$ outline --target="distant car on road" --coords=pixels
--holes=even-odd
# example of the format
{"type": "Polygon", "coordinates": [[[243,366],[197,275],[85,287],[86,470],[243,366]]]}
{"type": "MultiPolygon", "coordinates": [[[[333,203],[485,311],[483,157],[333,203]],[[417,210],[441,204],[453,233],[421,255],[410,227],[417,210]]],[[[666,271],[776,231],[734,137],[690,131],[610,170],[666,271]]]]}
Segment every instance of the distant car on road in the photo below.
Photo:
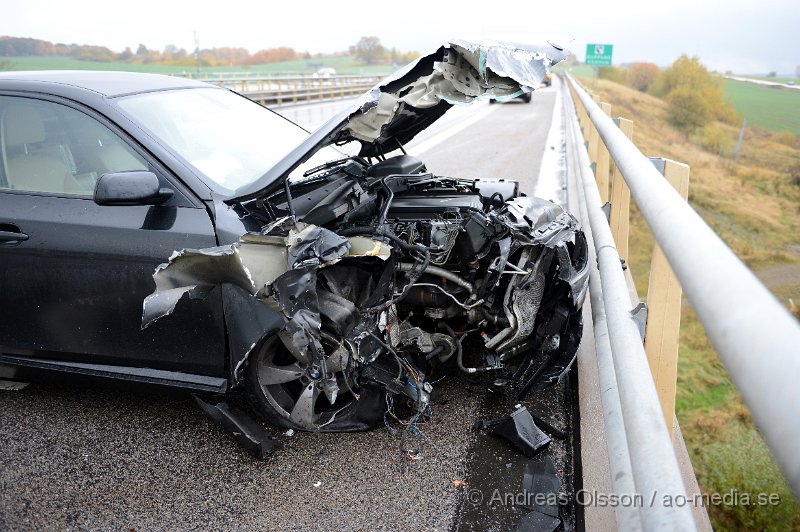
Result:
{"type": "Polygon", "coordinates": [[[325,67],[317,70],[313,75],[314,78],[328,78],[336,75],[337,73],[335,69],[330,67],[325,67]]]}
{"type": "Polygon", "coordinates": [[[514,100],[520,100],[525,103],[530,103],[532,99],[532,96],[530,92],[524,92],[513,98],[505,100],[501,100],[491,99],[489,103],[492,104],[501,103],[505,103],[514,100]]]}

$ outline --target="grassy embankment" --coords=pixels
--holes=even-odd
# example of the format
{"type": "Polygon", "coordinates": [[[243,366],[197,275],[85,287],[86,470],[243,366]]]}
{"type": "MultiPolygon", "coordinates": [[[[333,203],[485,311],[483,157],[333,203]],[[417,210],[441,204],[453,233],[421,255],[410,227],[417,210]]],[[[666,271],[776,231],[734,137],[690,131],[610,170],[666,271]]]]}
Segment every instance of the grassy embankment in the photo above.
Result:
{"type": "MultiPolygon", "coordinates": [[[[208,75],[215,78],[221,73],[287,73],[312,74],[320,67],[330,67],[336,69],[337,74],[388,74],[392,69],[390,65],[359,65],[353,56],[335,57],[315,58],[275,63],[256,65],[200,67],[200,76],[208,75]]],[[[194,66],[184,66],[136,63],[119,63],[82,61],[66,57],[44,56],[2,58],[9,63],[9,70],[95,70],[145,72],[167,74],[195,74],[194,66]]]]}
{"type": "MultiPolygon", "coordinates": [[[[612,106],[612,114],[634,120],[634,141],[643,153],[683,161],[691,166],[689,201],[701,216],[758,275],[783,303],[790,307],[790,298],[800,308],[800,139],[748,128],[739,163],[701,149],[668,123],[666,105],[662,100],[606,80],[584,82],[612,106]]],[[[760,437],[747,410],[707,338],[689,303],[684,300],[680,339],[679,368],[676,412],[702,489],[707,493],[727,493],[735,489],[740,493],[779,493],[782,504],[772,507],[719,506],[708,508],[712,523],[719,530],[754,529],[800,529],[800,511],[767,448],[760,437]]],[[[645,298],[653,238],[641,215],[633,208],[629,262],[641,297],[645,298]]],[[[799,122],[800,97],[795,100],[773,99],[774,115],[799,122]]],[[[759,112],[754,102],[760,98],[749,97],[740,112],[759,112]]],[[[726,134],[735,139],[738,129],[720,123],[726,134]]],[[[785,122],[771,119],[777,129],[785,129],[785,122]]],[[[776,89],[756,87],[771,96],[776,89]]],[[[739,94],[750,94],[749,86],[739,94]]],[[[736,108],[742,100],[734,97],[736,108]]]]}

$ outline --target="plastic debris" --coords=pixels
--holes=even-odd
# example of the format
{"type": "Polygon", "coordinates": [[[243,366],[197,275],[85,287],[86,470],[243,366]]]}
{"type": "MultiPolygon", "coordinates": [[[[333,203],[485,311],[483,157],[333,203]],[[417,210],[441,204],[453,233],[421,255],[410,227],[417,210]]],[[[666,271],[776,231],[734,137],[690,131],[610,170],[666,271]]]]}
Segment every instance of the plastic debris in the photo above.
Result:
{"type": "Polygon", "coordinates": [[[527,456],[533,458],[550,443],[551,439],[537,427],[529,411],[523,406],[514,411],[510,416],[487,420],[480,420],[475,423],[474,428],[488,431],[491,434],[502,437],[508,440],[527,456]]]}
{"type": "Polygon", "coordinates": [[[233,436],[237,442],[241,445],[257,459],[264,460],[270,455],[281,448],[281,444],[273,434],[268,431],[245,412],[222,401],[207,400],[194,394],[196,402],[221,428],[233,436]]]}

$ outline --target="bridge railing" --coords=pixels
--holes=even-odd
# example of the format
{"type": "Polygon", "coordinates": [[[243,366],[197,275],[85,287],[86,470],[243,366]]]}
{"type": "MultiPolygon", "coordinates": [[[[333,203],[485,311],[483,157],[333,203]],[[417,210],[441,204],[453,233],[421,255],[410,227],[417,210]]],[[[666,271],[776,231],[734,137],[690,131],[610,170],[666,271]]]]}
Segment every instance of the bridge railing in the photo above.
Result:
{"type": "Polygon", "coordinates": [[[383,79],[384,75],[339,75],[315,77],[311,75],[293,75],[265,76],[251,75],[245,76],[238,75],[222,77],[210,77],[204,81],[230,89],[251,99],[265,106],[276,106],[358,96],[370,89],[383,79]]]}
{"type": "MultiPolygon", "coordinates": [[[[714,347],[748,407],[796,495],[800,494],[800,415],[800,325],[686,202],[689,167],[672,161],[647,159],[630,140],[630,123],[621,118],[615,122],[575,80],[569,76],[576,113],[573,136],[583,145],[582,129],[588,150],[580,150],[579,170],[583,212],[594,248],[591,259],[597,260],[589,283],[604,411],[613,417],[605,420],[614,490],[633,489],[646,497],[655,494],[686,495],[671,441],[677,361],[677,336],[679,328],[681,289],[685,292],[714,347]],[[620,260],[627,256],[628,211],[631,194],[656,240],[648,298],[649,308],[644,344],[620,260]],[[602,207],[610,198],[610,217],[602,207]]],[[[691,529],[696,527],[687,505],[682,508],[662,506],[658,498],[634,511],[617,512],[619,517],[646,529],[691,529]]]]}

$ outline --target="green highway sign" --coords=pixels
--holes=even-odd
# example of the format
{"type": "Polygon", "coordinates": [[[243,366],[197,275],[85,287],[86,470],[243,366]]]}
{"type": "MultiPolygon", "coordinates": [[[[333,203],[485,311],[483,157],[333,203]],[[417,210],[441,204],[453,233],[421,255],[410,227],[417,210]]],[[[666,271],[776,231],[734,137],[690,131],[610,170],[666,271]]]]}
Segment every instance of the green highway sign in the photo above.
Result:
{"type": "Polygon", "coordinates": [[[609,44],[587,44],[585,65],[589,66],[612,66],[612,57],[613,45],[609,44]]]}

